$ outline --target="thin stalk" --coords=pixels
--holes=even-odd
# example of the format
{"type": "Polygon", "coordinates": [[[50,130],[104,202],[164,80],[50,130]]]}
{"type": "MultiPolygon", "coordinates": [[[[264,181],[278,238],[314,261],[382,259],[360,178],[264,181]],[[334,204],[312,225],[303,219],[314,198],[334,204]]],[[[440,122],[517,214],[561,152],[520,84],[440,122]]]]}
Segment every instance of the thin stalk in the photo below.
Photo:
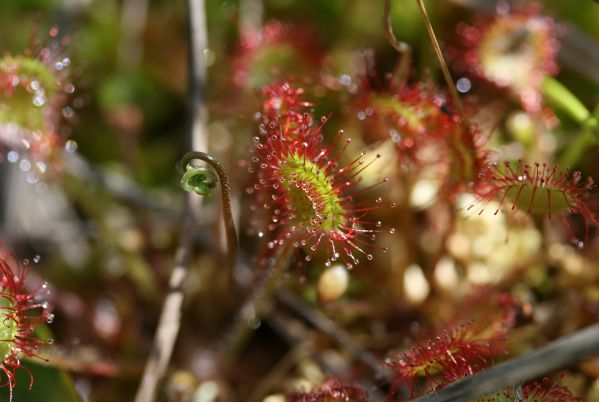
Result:
{"type": "Polygon", "coordinates": [[[597,105],[592,114],[592,115],[587,118],[584,123],[580,133],[577,137],[567,148],[560,160],[560,166],[576,166],[581,158],[589,147],[599,142],[599,105],[597,105]]]}
{"type": "Polygon", "coordinates": [[[222,214],[226,232],[227,242],[228,270],[227,272],[229,285],[231,285],[236,258],[238,243],[236,230],[232,211],[231,198],[231,188],[226,170],[220,162],[207,153],[196,151],[190,151],[183,156],[178,167],[180,173],[183,173],[185,168],[192,160],[199,159],[209,164],[215,170],[218,175],[221,189],[222,205],[222,214]]]}
{"type": "Polygon", "coordinates": [[[580,159],[587,149],[592,145],[597,143],[597,140],[593,133],[593,130],[586,125],[581,131],[575,140],[568,146],[563,155],[560,159],[560,166],[569,167],[574,167],[579,163],[580,159]]]}
{"type": "MultiPolygon", "coordinates": [[[[201,205],[201,198],[195,194],[187,193],[180,236],[180,242],[175,255],[175,265],[169,280],[169,292],[165,300],[159,320],[151,352],[145,367],[137,394],[134,402],[153,402],[156,398],[158,384],[164,376],[174,348],[179,331],[183,298],[183,283],[187,277],[193,241],[193,236],[197,227],[197,221],[201,205]]],[[[206,150],[208,145],[206,123],[209,119],[205,99],[205,89],[207,78],[207,68],[203,51],[207,48],[207,30],[204,0],[188,0],[189,54],[189,101],[191,121],[188,137],[189,144],[192,150],[206,150]]]]}
{"type": "Polygon", "coordinates": [[[544,99],[552,106],[564,112],[579,124],[584,125],[590,117],[591,118],[591,113],[577,97],[565,86],[554,78],[549,76],[544,78],[541,88],[544,99]]]}
{"type": "Polygon", "coordinates": [[[575,166],[588,148],[599,141],[599,104],[592,113],[586,107],[568,88],[552,77],[546,77],[543,81],[541,88],[544,99],[552,107],[566,114],[582,127],[581,131],[574,141],[569,144],[563,155],[560,159],[561,166],[575,166]]]}
{"type": "Polygon", "coordinates": [[[285,270],[289,265],[295,250],[292,244],[292,239],[287,239],[272,258],[260,282],[251,295],[242,306],[220,348],[221,362],[226,364],[231,362],[235,357],[243,345],[250,333],[250,330],[257,327],[260,322],[260,317],[264,315],[275,291],[285,270]]]}
{"type": "Polygon", "coordinates": [[[573,364],[586,358],[599,354],[599,324],[595,324],[586,328],[559,339],[524,356],[512,359],[484,371],[451,384],[437,392],[414,400],[413,402],[438,402],[467,401],[482,397],[488,394],[502,390],[542,376],[573,364]]]}
{"type": "Polygon", "coordinates": [[[440,66],[451,96],[462,122],[466,122],[465,116],[462,104],[456,89],[456,87],[448,68],[443,55],[426,10],[423,0],[416,0],[421,11],[426,28],[440,66]]]}
{"type": "Polygon", "coordinates": [[[401,57],[397,71],[397,76],[400,83],[402,83],[406,79],[411,61],[411,48],[407,43],[398,40],[393,31],[391,19],[391,7],[390,0],[384,0],[384,23],[386,36],[390,44],[400,53],[401,57]]]}

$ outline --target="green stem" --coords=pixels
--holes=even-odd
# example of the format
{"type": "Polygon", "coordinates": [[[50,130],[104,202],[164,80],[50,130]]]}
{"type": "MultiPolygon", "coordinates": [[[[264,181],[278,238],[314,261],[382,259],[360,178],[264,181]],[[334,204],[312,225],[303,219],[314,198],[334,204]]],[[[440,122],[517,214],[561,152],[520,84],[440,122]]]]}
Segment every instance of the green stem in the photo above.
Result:
{"type": "Polygon", "coordinates": [[[233,324],[221,345],[222,362],[227,363],[231,362],[237,354],[250,334],[250,330],[256,327],[259,323],[260,317],[264,315],[274,292],[285,270],[289,265],[295,250],[292,244],[294,239],[287,239],[280,247],[272,258],[260,282],[253,292],[241,308],[233,324]]]}
{"type": "Polygon", "coordinates": [[[192,160],[199,159],[209,164],[216,172],[219,178],[221,189],[223,220],[225,227],[227,239],[229,275],[229,279],[231,279],[235,264],[238,244],[236,229],[232,212],[231,199],[231,188],[226,170],[220,162],[207,153],[196,151],[191,151],[184,155],[177,167],[180,173],[184,173],[185,168],[192,160]]]}
{"type": "Polygon", "coordinates": [[[585,124],[587,120],[591,117],[591,113],[584,105],[568,88],[552,77],[546,76],[541,87],[544,98],[551,106],[564,112],[579,124],[585,124]]]}
{"type": "Polygon", "coordinates": [[[559,166],[568,166],[573,167],[577,165],[582,156],[588,148],[597,142],[597,140],[591,129],[584,128],[583,129],[574,141],[570,144],[568,146],[559,161],[559,166]]]}
{"type": "Polygon", "coordinates": [[[544,98],[550,106],[565,113],[582,127],[579,135],[568,146],[560,160],[560,166],[576,166],[582,156],[589,147],[599,141],[599,104],[595,109],[592,114],[586,107],[568,88],[552,77],[546,77],[543,82],[541,87],[544,98]]]}
{"type": "Polygon", "coordinates": [[[599,142],[599,105],[597,105],[592,114],[587,118],[583,124],[582,130],[575,140],[570,144],[569,144],[560,160],[560,166],[576,166],[588,148],[599,142]]]}

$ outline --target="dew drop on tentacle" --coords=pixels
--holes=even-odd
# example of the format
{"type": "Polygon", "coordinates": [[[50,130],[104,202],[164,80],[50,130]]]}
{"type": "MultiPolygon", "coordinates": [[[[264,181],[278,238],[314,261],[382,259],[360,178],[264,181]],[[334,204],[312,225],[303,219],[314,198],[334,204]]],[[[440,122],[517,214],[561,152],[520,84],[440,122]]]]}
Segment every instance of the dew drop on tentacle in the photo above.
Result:
{"type": "Polygon", "coordinates": [[[46,323],[50,324],[54,321],[55,315],[52,313],[50,313],[46,318],[46,323]]]}

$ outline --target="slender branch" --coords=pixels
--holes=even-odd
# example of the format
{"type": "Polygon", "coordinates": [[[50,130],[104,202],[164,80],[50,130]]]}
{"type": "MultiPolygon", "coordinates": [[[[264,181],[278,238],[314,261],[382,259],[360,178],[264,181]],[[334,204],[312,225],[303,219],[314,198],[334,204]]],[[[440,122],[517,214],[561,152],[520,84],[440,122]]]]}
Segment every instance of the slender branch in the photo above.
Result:
{"type": "MultiPolygon", "coordinates": [[[[179,330],[183,295],[183,283],[187,276],[190,258],[193,235],[196,229],[201,200],[196,194],[188,193],[186,198],[180,237],[180,242],[175,255],[175,265],[169,281],[169,292],[165,300],[160,317],[151,352],[146,365],[136,397],[134,402],[153,402],[156,398],[156,393],[159,382],[163,377],[171,357],[179,330]]],[[[207,107],[205,103],[205,89],[207,74],[204,52],[207,47],[207,33],[204,0],[188,0],[189,35],[190,87],[189,98],[191,118],[190,130],[188,136],[190,144],[192,150],[206,150],[208,146],[206,124],[208,118],[207,107]]]]}
{"type": "Polygon", "coordinates": [[[443,74],[451,96],[462,122],[465,122],[465,116],[462,104],[456,89],[456,87],[448,68],[443,55],[426,10],[423,0],[416,0],[422,14],[425,25],[443,74]]]}
{"type": "Polygon", "coordinates": [[[583,359],[599,354],[599,324],[595,324],[586,328],[557,340],[524,356],[512,359],[475,375],[468,377],[450,385],[435,393],[417,399],[412,402],[437,402],[466,401],[482,397],[486,395],[542,376],[568,366],[583,359]]]}
{"type": "Polygon", "coordinates": [[[411,48],[407,43],[398,40],[393,31],[391,19],[391,7],[390,0],[384,0],[384,23],[386,36],[390,44],[400,53],[401,57],[397,75],[399,77],[399,81],[402,82],[406,78],[411,61],[411,48]]]}
{"type": "Polygon", "coordinates": [[[225,226],[227,238],[228,270],[229,283],[231,282],[236,259],[238,243],[236,230],[232,211],[231,198],[231,188],[226,170],[221,163],[210,155],[203,152],[192,151],[185,154],[182,158],[178,166],[179,173],[183,174],[187,166],[192,160],[199,159],[209,164],[217,173],[221,187],[223,221],[225,226]]]}

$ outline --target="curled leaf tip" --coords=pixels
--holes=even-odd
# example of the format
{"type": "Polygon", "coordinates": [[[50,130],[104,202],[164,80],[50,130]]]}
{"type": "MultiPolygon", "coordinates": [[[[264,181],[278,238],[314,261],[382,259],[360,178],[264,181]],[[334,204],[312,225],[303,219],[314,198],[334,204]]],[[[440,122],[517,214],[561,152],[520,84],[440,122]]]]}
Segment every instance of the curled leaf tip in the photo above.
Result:
{"type": "Polygon", "coordinates": [[[218,184],[218,176],[210,167],[198,166],[190,163],[186,166],[180,182],[182,189],[188,192],[194,192],[203,196],[211,195],[213,190],[218,184]]]}

